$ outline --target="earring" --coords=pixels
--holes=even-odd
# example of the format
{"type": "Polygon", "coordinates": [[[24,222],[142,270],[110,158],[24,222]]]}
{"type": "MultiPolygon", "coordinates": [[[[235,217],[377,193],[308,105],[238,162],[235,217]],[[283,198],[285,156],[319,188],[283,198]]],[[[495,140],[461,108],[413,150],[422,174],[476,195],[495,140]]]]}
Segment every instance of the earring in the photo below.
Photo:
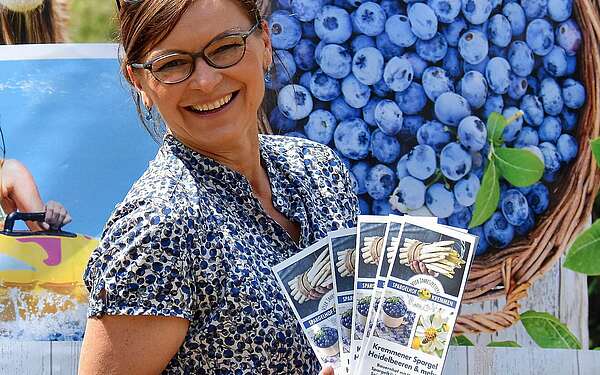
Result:
{"type": "Polygon", "coordinates": [[[265,76],[264,77],[266,83],[271,82],[271,73],[273,65],[271,65],[273,64],[269,65],[265,72],[265,76]]]}
{"type": "Polygon", "coordinates": [[[152,108],[145,107],[146,109],[145,120],[148,121],[152,121],[153,119],[152,108]]]}

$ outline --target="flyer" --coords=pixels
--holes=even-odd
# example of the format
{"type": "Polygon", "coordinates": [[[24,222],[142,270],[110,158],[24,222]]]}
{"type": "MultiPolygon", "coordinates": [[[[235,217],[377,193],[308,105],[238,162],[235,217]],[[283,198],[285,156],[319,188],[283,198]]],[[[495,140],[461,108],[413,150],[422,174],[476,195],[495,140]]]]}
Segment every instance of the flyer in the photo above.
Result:
{"type": "Polygon", "coordinates": [[[419,223],[411,217],[406,217],[400,240],[399,248],[391,263],[382,298],[374,318],[373,328],[364,348],[364,354],[357,366],[359,374],[420,375],[440,375],[442,370],[475,249],[477,245],[477,237],[445,226],[419,223]]]}
{"type": "Polygon", "coordinates": [[[333,282],[332,269],[330,260],[329,237],[320,240],[292,257],[273,267],[273,271],[284,294],[290,305],[319,361],[323,367],[329,366],[340,372],[340,348],[333,282]]]}

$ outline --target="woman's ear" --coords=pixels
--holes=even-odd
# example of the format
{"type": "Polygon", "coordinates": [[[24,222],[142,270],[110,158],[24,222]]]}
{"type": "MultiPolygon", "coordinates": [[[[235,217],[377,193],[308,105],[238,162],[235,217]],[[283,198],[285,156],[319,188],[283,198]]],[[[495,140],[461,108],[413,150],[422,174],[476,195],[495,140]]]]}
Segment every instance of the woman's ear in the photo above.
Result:
{"type": "Polygon", "coordinates": [[[132,67],[128,65],[127,64],[126,70],[127,68],[127,73],[130,81],[134,87],[135,89],[140,95],[146,108],[150,108],[153,106],[153,102],[145,92],[139,78],[135,73],[132,67]]]}
{"type": "Polygon", "coordinates": [[[262,38],[265,47],[264,54],[264,67],[266,71],[270,65],[271,66],[273,62],[273,55],[269,24],[266,19],[261,20],[262,38]]]}

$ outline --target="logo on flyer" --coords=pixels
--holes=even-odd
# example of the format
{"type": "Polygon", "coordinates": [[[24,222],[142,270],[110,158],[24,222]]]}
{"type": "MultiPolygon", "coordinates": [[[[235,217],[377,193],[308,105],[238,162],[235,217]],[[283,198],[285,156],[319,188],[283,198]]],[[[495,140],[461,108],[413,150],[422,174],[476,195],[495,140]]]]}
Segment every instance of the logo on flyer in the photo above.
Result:
{"type": "Polygon", "coordinates": [[[411,286],[414,287],[417,291],[416,295],[410,295],[407,299],[407,306],[413,311],[425,314],[431,313],[435,308],[434,303],[431,301],[432,295],[436,294],[438,295],[444,293],[444,289],[441,283],[433,277],[422,275],[415,275],[406,282],[411,286]]]}

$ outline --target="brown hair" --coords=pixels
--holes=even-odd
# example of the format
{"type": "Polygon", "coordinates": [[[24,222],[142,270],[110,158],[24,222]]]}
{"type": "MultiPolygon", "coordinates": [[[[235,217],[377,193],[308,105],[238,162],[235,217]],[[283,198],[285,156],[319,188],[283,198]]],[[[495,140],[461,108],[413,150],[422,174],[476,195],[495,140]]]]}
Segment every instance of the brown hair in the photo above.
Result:
{"type": "MultiPolygon", "coordinates": [[[[168,36],[188,8],[195,0],[152,0],[134,1],[120,0],[122,5],[119,14],[119,31],[120,39],[124,52],[121,61],[121,69],[124,77],[131,83],[127,70],[127,65],[134,62],[139,62],[157,45],[168,36]]],[[[143,104],[140,95],[136,90],[132,90],[138,114],[145,128],[157,142],[161,142],[164,125],[155,112],[149,119],[142,110],[143,104]]],[[[263,14],[267,11],[266,6],[261,0],[238,0],[247,12],[252,21],[258,21],[263,18],[263,14]]],[[[265,110],[265,100],[258,113],[258,125],[261,133],[271,133],[265,110]]]]}
{"type": "Polygon", "coordinates": [[[66,41],[66,24],[68,11],[66,0],[45,0],[43,4],[29,12],[18,12],[12,11],[0,5],[0,45],[43,43],[54,43],[66,41]]]}

